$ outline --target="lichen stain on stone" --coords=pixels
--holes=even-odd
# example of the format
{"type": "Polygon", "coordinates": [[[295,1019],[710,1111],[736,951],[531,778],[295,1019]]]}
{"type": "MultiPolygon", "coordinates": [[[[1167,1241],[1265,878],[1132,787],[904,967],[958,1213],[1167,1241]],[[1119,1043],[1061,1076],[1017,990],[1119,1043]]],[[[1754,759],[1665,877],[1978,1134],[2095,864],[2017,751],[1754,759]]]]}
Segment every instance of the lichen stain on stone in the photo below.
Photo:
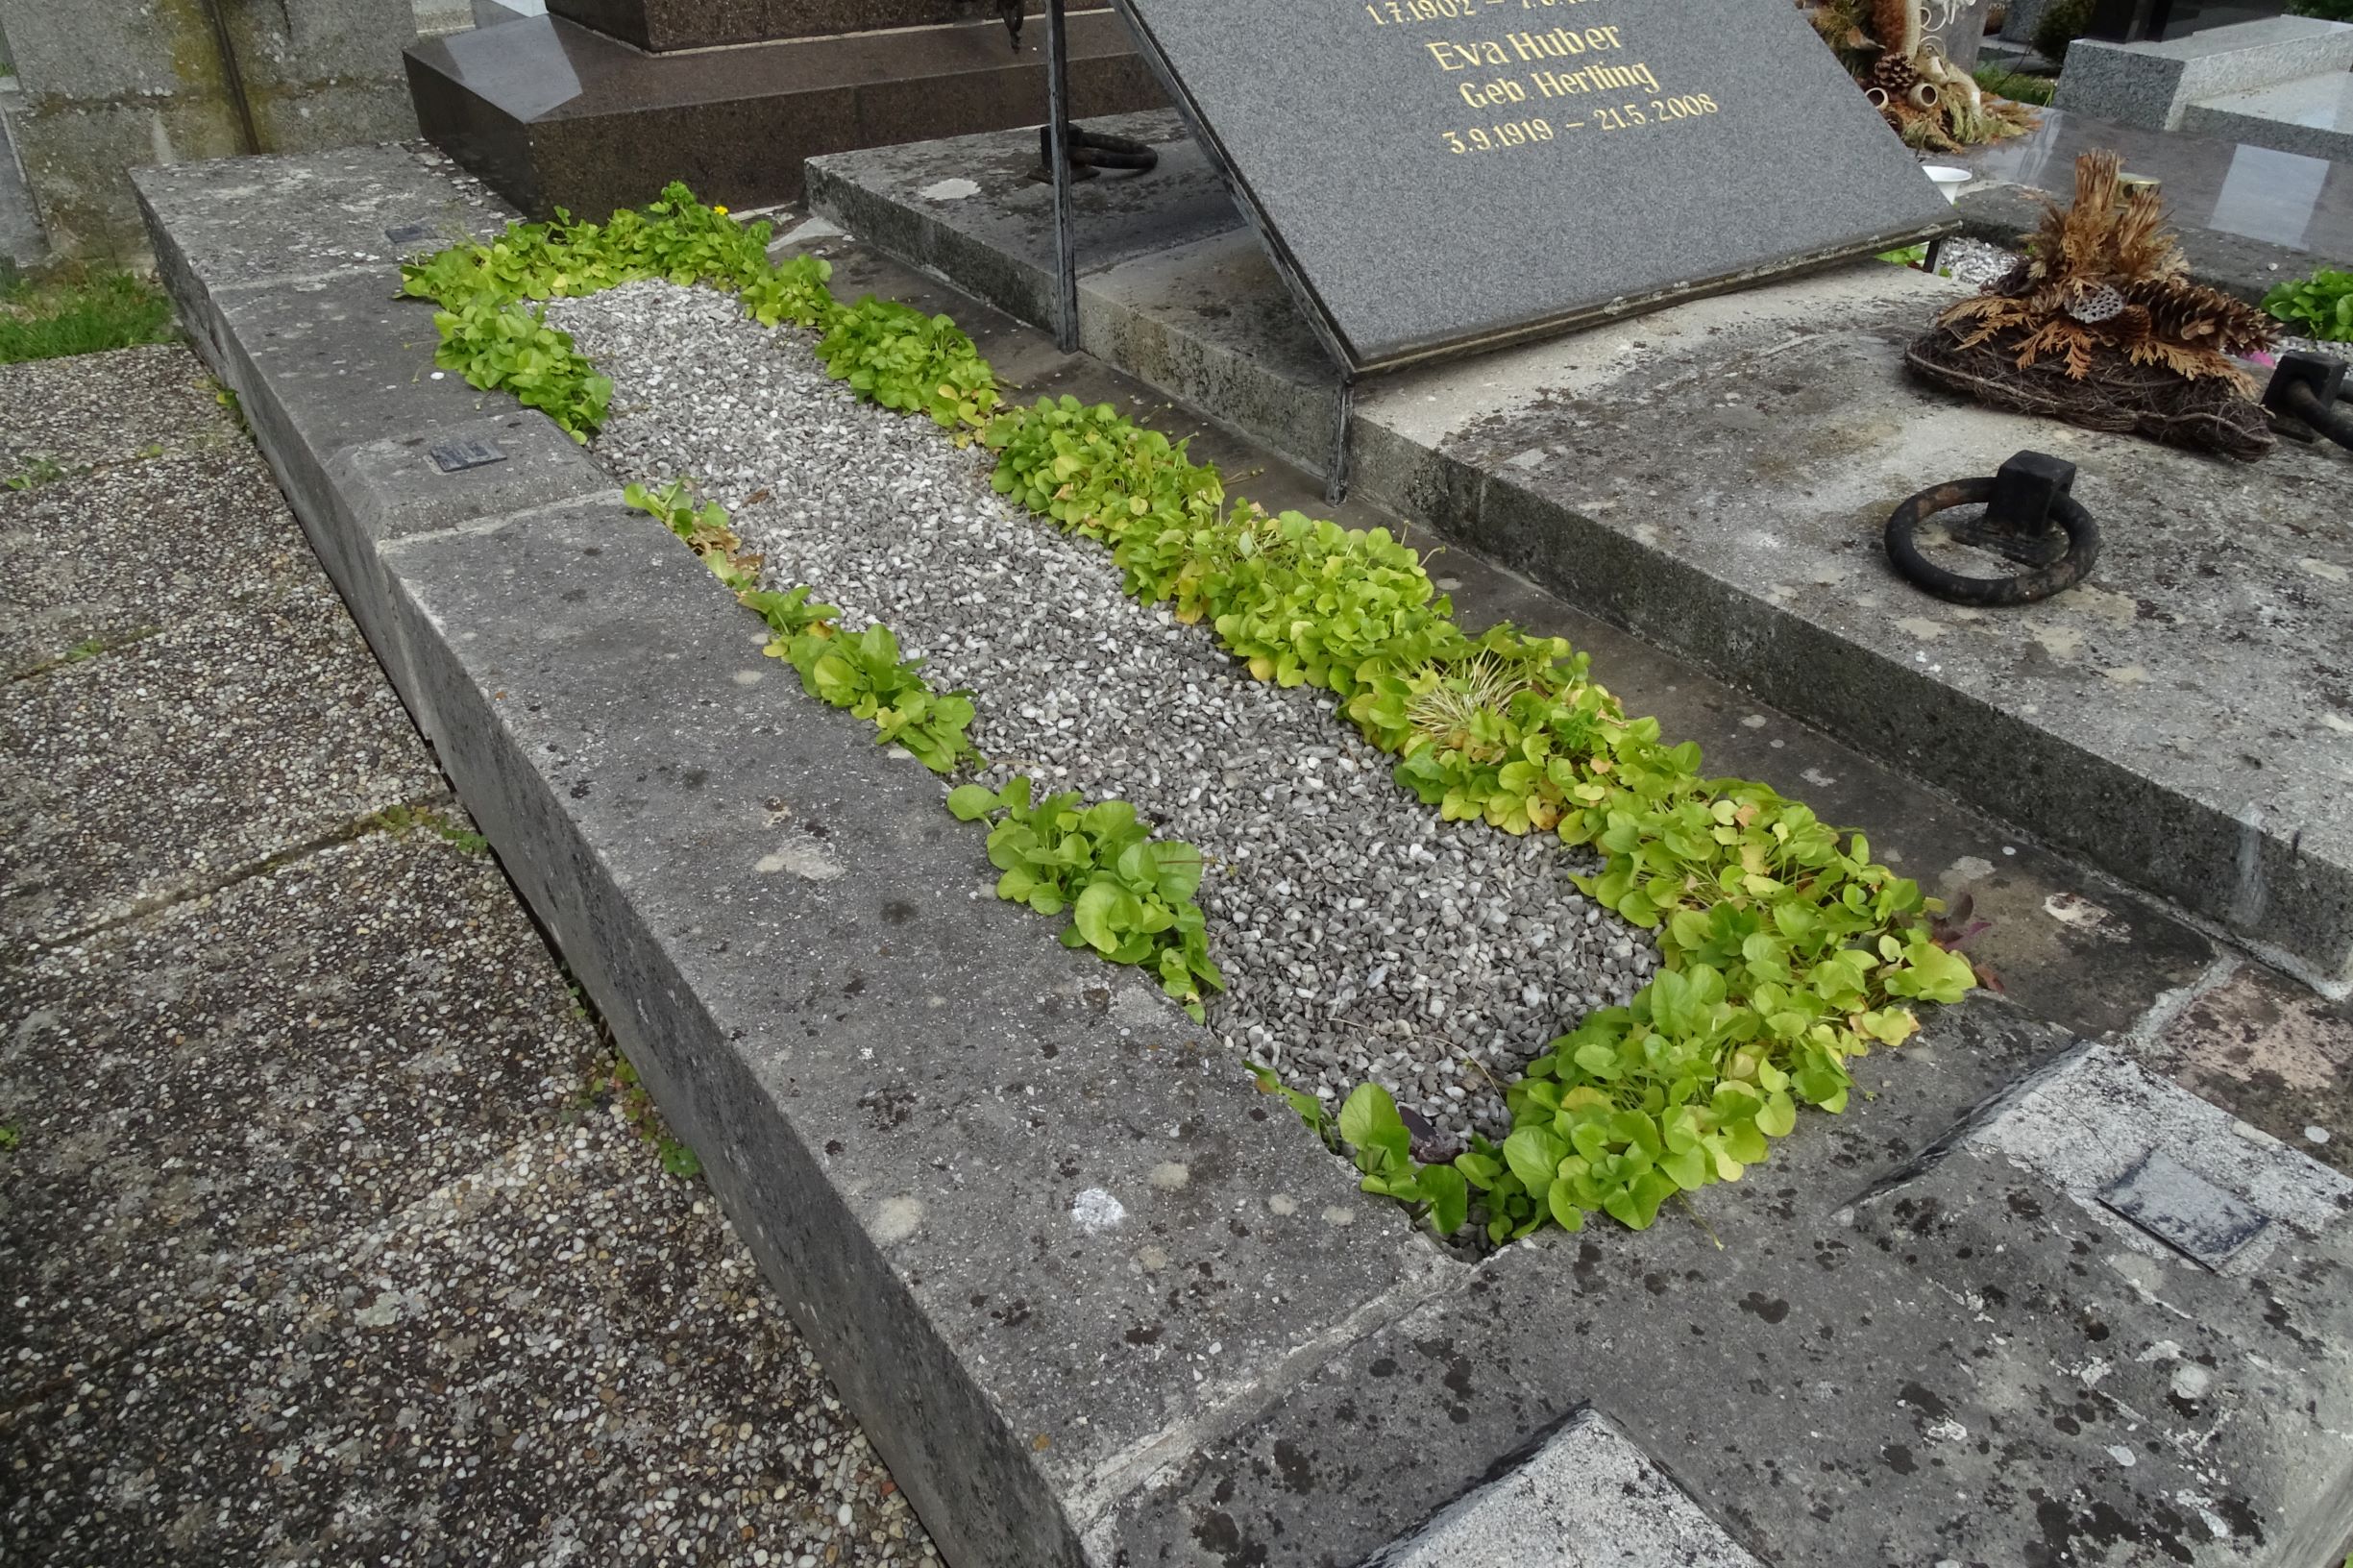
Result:
{"type": "Polygon", "coordinates": [[[805,880],[821,882],[835,880],[846,874],[846,868],[821,849],[812,845],[789,845],[757,860],[754,870],[764,874],[789,872],[805,880]]]}
{"type": "Polygon", "coordinates": [[[872,1229],[876,1240],[884,1245],[894,1244],[911,1237],[920,1226],[924,1211],[921,1202],[910,1196],[886,1200],[878,1209],[872,1229]]]}

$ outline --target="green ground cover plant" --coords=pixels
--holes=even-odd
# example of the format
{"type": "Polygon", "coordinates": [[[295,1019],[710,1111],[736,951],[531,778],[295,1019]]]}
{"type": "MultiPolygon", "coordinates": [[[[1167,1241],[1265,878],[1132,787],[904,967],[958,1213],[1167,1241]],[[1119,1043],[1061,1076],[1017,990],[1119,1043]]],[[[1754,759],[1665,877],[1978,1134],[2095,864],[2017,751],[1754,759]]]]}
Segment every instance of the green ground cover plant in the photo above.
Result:
{"type": "Polygon", "coordinates": [[[1197,1022],[1204,1018],[1200,987],[1222,988],[1222,977],[1208,953],[1204,915],[1193,898],[1203,878],[1204,858],[1190,844],[1151,838],[1151,828],[1127,802],[1114,800],[1087,806],[1076,791],[1033,799],[1033,780],[1019,775],[998,792],[971,783],[951,792],[947,809],[961,821],[990,822],[990,860],[1002,873],[996,894],[1050,917],[1069,912],[1071,922],[1060,935],[1067,948],[1089,947],[1110,962],[1146,968],[1197,1022]]]}
{"type": "MultiPolygon", "coordinates": [[[[1130,594],[1207,629],[1260,679],[1324,690],[1370,743],[1396,758],[1396,781],[1444,816],[1515,834],[1546,832],[1599,858],[1581,889],[1658,940],[1663,970],[1629,1006],[1598,1010],[1550,1045],[1506,1091],[1513,1131],[1446,1162],[1423,1163],[1389,1094],[1363,1085],[1338,1112],[1254,1068],[1326,1140],[1352,1153],[1367,1189],[1409,1205],[1443,1235],[1473,1229],[1497,1243],[1600,1213],[1643,1229],[1671,1198],[1740,1177],[1797,1125],[1799,1105],[1842,1112],[1853,1091],[1851,1062],[1914,1034],[1919,1002],[1956,1002],[1975,982],[1970,963],[1938,942],[1933,900],[1871,858],[1869,844],[1756,782],[1704,775],[1697,745],[1667,745],[1655,720],[1629,716],[1566,643],[1498,625],[1474,636],[1460,627],[1413,550],[1390,534],[1229,502],[1218,471],[1112,408],[1061,398],[1009,407],[988,364],[951,321],[870,298],[844,307],[824,288],[830,270],[810,257],[770,267],[764,224],[740,229],[674,184],[655,206],[604,225],[527,226],[407,269],[407,291],[453,306],[519,303],[654,275],[736,289],[754,318],[815,329],[819,357],[862,398],[933,422],[993,453],[993,486],[1047,521],[1107,546],[1130,594]]],[[[1119,961],[1150,966],[1198,1017],[1201,986],[1218,983],[1193,908],[1199,856],[1150,841],[1129,807],[1032,796],[1025,778],[998,793],[968,784],[948,797],[957,816],[989,822],[1000,895],[1070,919],[1063,940],[1119,961]]],[[[633,486],[630,500],[666,521],[771,627],[813,694],[884,709],[890,642],[857,663],[871,686],[826,664],[842,636],[806,589],[764,594],[722,510],[633,486]]],[[[476,340],[445,331],[441,361],[483,385],[503,367],[474,361],[476,340]]],[[[566,381],[584,409],[594,374],[564,337],[566,381]]]]}
{"type": "Polygon", "coordinates": [[[2353,271],[2321,268],[2311,277],[2280,284],[2267,295],[2262,305],[2267,313],[2297,328],[2303,334],[2322,341],[2353,341],[2353,271]]]}
{"type": "Polygon", "coordinates": [[[128,273],[103,273],[43,282],[22,276],[0,292],[0,364],[43,359],[176,340],[171,303],[151,282],[128,273]]]}
{"type": "Polygon", "coordinates": [[[2055,94],[2056,82],[2053,78],[2031,75],[1996,64],[1981,64],[1973,71],[1973,80],[1986,91],[2014,102],[2047,107],[2055,94]]]}

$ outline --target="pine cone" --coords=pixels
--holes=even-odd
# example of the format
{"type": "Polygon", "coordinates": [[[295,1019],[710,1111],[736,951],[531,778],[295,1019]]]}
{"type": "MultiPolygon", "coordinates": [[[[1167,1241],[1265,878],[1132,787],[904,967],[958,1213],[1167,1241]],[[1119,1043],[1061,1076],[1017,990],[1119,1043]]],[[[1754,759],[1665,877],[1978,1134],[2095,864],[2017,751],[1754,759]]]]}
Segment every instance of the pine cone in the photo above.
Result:
{"type": "Polygon", "coordinates": [[[1923,80],[1921,72],[1909,60],[1891,53],[1882,57],[1873,67],[1871,84],[1886,91],[1891,101],[1901,102],[1916,85],[1923,80]]]}

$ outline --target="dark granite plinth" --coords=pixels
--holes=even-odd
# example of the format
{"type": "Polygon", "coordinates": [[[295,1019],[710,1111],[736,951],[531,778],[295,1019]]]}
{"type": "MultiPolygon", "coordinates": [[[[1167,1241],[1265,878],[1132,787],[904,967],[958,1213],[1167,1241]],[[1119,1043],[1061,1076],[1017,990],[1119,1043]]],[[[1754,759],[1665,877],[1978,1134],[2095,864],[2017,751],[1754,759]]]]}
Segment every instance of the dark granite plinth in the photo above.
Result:
{"type": "MultiPolygon", "coordinates": [[[[549,0],[549,12],[655,52],[973,21],[995,16],[996,0],[549,0]]],[[[1031,12],[1042,10],[1042,0],[1027,0],[1031,12]]]]}
{"type": "MultiPolygon", "coordinates": [[[[558,207],[593,215],[650,200],[671,180],[684,180],[704,199],[745,208],[798,199],[804,159],[821,154],[1035,124],[1045,118],[1046,95],[1042,28],[1031,29],[1017,54],[996,21],[748,45],[672,57],[653,56],[551,15],[419,42],[407,50],[407,76],[426,135],[519,208],[540,216],[558,207]]],[[[1094,117],[1156,106],[1162,96],[1114,14],[1100,10],[1070,17],[1071,85],[1075,113],[1094,117]]]]}

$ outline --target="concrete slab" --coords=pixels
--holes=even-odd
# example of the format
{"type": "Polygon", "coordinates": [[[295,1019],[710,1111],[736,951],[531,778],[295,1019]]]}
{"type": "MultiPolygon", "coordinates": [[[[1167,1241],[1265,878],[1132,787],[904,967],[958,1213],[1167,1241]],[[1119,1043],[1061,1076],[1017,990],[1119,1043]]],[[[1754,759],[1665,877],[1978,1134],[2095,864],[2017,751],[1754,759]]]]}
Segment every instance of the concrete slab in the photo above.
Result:
{"type": "Polygon", "coordinates": [[[12,678],[146,636],[218,603],[266,602],[301,584],[317,582],[317,572],[274,486],[247,453],[223,447],[190,456],[137,462],[17,492],[0,492],[0,676],[12,678]]]}
{"type": "Polygon", "coordinates": [[[2086,37],[2080,53],[2071,45],[2053,102],[2060,110],[2132,126],[2165,130],[2186,129],[2185,113],[2194,103],[2353,66],[2353,25],[2309,16],[2282,15],[2202,29],[2169,40],[2120,43],[2086,37]]]}
{"type": "Polygon", "coordinates": [[[165,899],[226,884],[391,805],[438,796],[442,780],[416,751],[413,730],[328,583],[314,578],[261,602],[176,625],[110,654],[0,686],[0,923],[12,943],[60,943],[165,899]]]}
{"type": "MultiPolygon", "coordinates": [[[[1871,266],[1680,308],[1457,367],[1367,382],[1349,431],[1354,481],[1372,499],[1902,768],[2224,926],[2327,985],[2353,982],[2353,834],[2333,805],[2353,776],[2353,718],[2340,678],[2353,651],[2330,604],[2353,549],[2334,521],[2348,472],[2341,453],[2286,450],[2248,472],[2124,438],[1985,410],[1907,382],[1900,351],[1961,288],[1907,269],[1871,266]],[[2044,605],[1991,615],[1953,610],[1897,580],[1876,543],[1886,517],[1904,497],[1949,479],[1985,474],[2024,447],[2079,463],[2094,513],[2134,524],[2090,585],[2044,605]]],[[[1222,235],[1118,263],[1082,281],[1082,346],[1311,466],[1328,463],[1338,400],[1303,350],[1305,331],[1248,241],[1222,235]]],[[[881,211],[977,239],[991,189],[943,211],[915,195],[928,168],[970,165],[969,144],[941,143],[931,164],[900,148],[888,168],[852,154],[812,164],[819,210],[855,233],[881,211]]],[[[1024,249],[981,281],[1019,307],[1010,274],[1043,275],[1044,255],[1024,249]]]]}
{"type": "Polygon", "coordinates": [[[1630,1568],[1756,1568],[1756,1560],[1735,1544],[1607,1418],[1588,1411],[1573,1420],[1509,1473],[1477,1489],[1445,1510],[1411,1540],[1387,1549],[1366,1563],[1366,1568],[1442,1568],[1468,1562],[1511,1563],[1517,1568],[1590,1568],[1608,1563],[1630,1568]],[[1639,1523],[1643,1532],[1634,1539],[1603,1536],[1603,1521],[1618,1526],[1639,1523]]]}
{"type": "MultiPolygon", "coordinates": [[[[2316,1565],[2353,1524],[2342,1340],[2349,1257],[2341,1209],[2321,1236],[2296,1231],[2257,1275],[2227,1281],[2183,1259],[2164,1263],[2118,1238],[2119,1219],[2072,1204],[2029,1172],[1973,1143],[1846,1187],[1851,1205],[1785,1213],[1767,1231],[1753,1212],[1704,1205],[1709,1225],[1562,1238],[1491,1259],[1471,1286],[1349,1347],[1272,1412],[1159,1478],[1124,1522],[1128,1565],[1360,1560],[1377,1549],[1395,1519],[1436,1508],[1482,1474],[1472,1455],[1590,1406],[1614,1422],[1744,1549],[1768,1563],[2139,1564],[2149,1561],[2316,1565]],[[1316,1538],[1296,1538],[1311,1507],[1316,1538]]],[[[1807,1184],[1827,1174],[1811,1143],[1769,1179],[1807,1184]]],[[[1943,1017],[1948,1043],[1964,1050],[1970,1013],[1943,1017]]],[[[1578,1544],[1612,1537],[1583,1519],[1578,1544]]]]}
{"type": "Polygon", "coordinates": [[[2328,1002],[2257,967],[2247,966],[2193,997],[2153,1043],[2156,1062],[2201,1095],[2285,1143],[2353,1174],[2353,1004],[2328,1002]]]}
{"type": "MultiPolygon", "coordinates": [[[[647,1560],[663,1552],[726,1561],[797,1561],[802,1550],[863,1565],[925,1561],[920,1529],[699,1184],[666,1176],[631,1130],[601,1112],[550,1113],[573,1084],[555,1077],[516,1102],[541,1123],[475,1167],[357,1225],[319,1250],[258,1261],[123,1356],[75,1370],[72,1385],[0,1416],[19,1467],[0,1517],[12,1560],[30,1565],[104,1561],[121,1568],[373,1555],[535,1562],[647,1560]]],[[[544,1028],[525,1048],[551,1066],[584,1035],[534,938],[527,984],[500,1005],[519,1017],[534,1007],[544,1028]]],[[[494,887],[507,923],[517,923],[510,892],[494,887]]]]}
{"type": "Polygon", "coordinates": [[[91,355],[0,365],[0,478],[21,475],[40,461],[69,472],[149,455],[179,455],[222,445],[237,435],[234,419],[217,398],[218,389],[198,359],[177,345],[148,345],[91,355]]]}
{"type": "MultiPolygon", "coordinates": [[[[592,500],[380,542],[357,538],[358,501],[339,498],[304,520],[378,563],[344,585],[398,641],[389,664],[469,804],[614,1026],[788,1305],[957,1566],[1352,1564],[1409,1533],[1577,1409],[1604,1412],[1746,1552],[1781,1566],[1903,1560],[1950,1540],[1955,1561],[2111,1561],[2194,1514],[2173,1493],[2214,1494],[2222,1535],[2179,1537],[2192,1564],[2252,1563],[2248,1541],[2343,1532],[2337,1398],[2345,1260],[2289,1220],[2253,1276],[2184,1285],[2215,1343],[2260,1337],[2268,1379],[2210,1454],[2136,1457],[2150,1492],[2118,1488],[2120,1460],[2032,1425],[1929,1453],[1948,1420],[1979,1420],[1972,1379],[2053,1394],[2096,1325],[2208,1353],[2117,1274],[2077,1283],[2079,1212],[2057,1177],[1949,1153],[1982,1103],[2069,1042],[1996,1000],[1941,1013],[1913,1046],[1863,1063],[1866,1095],[1845,1118],[1815,1118],[1757,1178],[1642,1235],[1600,1229],[1468,1266],[1411,1238],[1163,1001],[1050,944],[1017,911],[951,894],[981,876],[976,843],[940,811],[937,782],[875,750],[856,723],[806,704],[755,657],[756,630],[654,522],[592,500]],[[1988,1213],[2059,1214],[2049,1231],[1881,1247],[1871,1198],[1940,1181],[1988,1190],[1988,1213]],[[2262,1289],[2302,1339],[2285,1338],[2229,1286],[2262,1289]],[[2011,1285],[1982,1325],[1955,1311],[2011,1285]],[[2098,1508],[2142,1507],[2120,1534],[2098,1508]],[[2045,1309],[2072,1291],[2094,1315],[2045,1309]]],[[[279,458],[325,474],[316,451],[279,458]]]]}
{"type": "Polygon", "coordinates": [[[2353,161],[2353,72],[2341,69],[2238,93],[2223,94],[2192,105],[2184,113],[2182,127],[2187,133],[2341,161],[2353,161]]]}
{"type": "Polygon", "coordinates": [[[123,927],[35,957],[7,980],[21,1014],[0,1049],[0,1098],[21,1140],[6,1165],[8,1200],[0,1252],[16,1302],[0,1341],[0,1403],[72,1380],[90,1359],[178,1327],[234,1293],[266,1297],[301,1256],[343,1241],[497,1158],[575,1097],[596,1046],[494,863],[429,835],[377,832],[123,927]]]}

